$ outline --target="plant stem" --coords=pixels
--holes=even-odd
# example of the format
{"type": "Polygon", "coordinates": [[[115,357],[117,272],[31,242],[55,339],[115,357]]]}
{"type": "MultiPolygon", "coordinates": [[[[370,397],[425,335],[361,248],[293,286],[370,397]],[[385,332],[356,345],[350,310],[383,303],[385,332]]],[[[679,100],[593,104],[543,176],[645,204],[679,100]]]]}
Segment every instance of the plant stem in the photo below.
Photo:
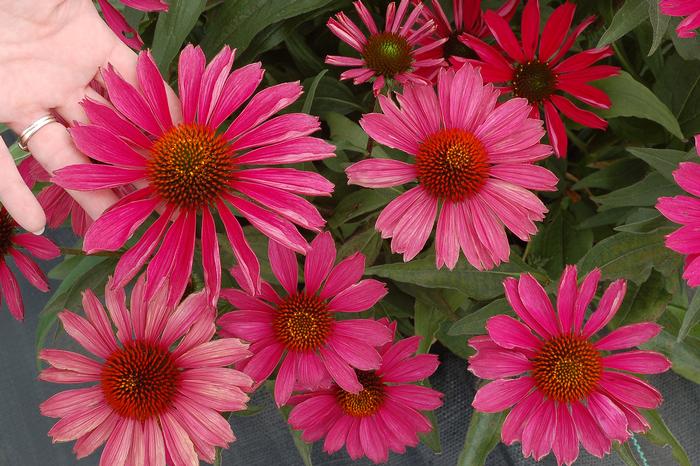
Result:
{"type": "Polygon", "coordinates": [[[60,247],[60,252],[61,250],[62,255],[81,256],[99,256],[112,257],[116,257],[120,255],[118,252],[104,251],[95,252],[91,254],[88,254],[81,249],[77,248],[60,247]]]}

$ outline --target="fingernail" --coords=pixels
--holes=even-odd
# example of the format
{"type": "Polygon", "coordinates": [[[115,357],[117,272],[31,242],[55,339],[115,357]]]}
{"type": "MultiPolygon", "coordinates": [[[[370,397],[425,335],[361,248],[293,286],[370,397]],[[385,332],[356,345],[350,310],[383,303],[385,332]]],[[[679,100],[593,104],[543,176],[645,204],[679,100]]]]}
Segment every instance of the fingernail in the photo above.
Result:
{"type": "Polygon", "coordinates": [[[32,233],[38,236],[38,235],[42,235],[44,233],[45,229],[45,227],[40,228],[42,229],[32,232],[32,233]]]}

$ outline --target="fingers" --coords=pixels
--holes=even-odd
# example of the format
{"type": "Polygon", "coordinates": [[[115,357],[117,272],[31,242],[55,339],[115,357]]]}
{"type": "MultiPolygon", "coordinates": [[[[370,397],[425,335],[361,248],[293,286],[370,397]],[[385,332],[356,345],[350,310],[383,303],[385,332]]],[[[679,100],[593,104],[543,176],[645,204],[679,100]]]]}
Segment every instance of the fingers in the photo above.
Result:
{"type": "Polygon", "coordinates": [[[82,93],[82,95],[78,95],[61,106],[56,109],[57,113],[65,120],[67,124],[72,125],[76,121],[83,124],[88,124],[89,120],[81,104],[82,101],[87,98],[94,101],[107,105],[109,105],[108,101],[92,88],[86,87],[82,93]]]}
{"type": "Polygon", "coordinates": [[[46,219],[44,212],[32,192],[24,182],[19,173],[12,157],[5,144],[0,140],[0,201],[14,220],[23,228],[28,231],[38,234],[43,233],[45,227],[46,219]]]}
{"type": "MultiPolygon", "coordinates": [[[[57,123],[51,123],[41,128],[29,141],[27,145],[35,158],[51,175],[57,170],[69,165],[90,163],[89,159],[76,149],[65,127],[57,123]]],[[[118,200],[116,195],[109,190],[104,190],[85,192],[66,190],[70,195],[80,204],[93,219],[97,218],[109,207],[118,200]]],[[[39,113],[29,120],[10,125],[16,132],[20,132],[41,116],[39,113]]]]}

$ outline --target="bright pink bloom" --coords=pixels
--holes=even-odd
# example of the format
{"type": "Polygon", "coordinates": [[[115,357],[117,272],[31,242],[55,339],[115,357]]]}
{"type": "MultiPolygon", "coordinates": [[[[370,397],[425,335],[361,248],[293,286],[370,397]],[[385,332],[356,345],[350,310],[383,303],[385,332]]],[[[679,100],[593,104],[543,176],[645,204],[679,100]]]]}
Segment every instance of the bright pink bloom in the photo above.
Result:
{"type": "Polygon", "coordinates": [[[533,163],[551,154],[551,147],[538,143],[544,134],[541,121],[530,118],[528,101],[519,97],[497,106],[498,92],[491,84],[484,86],[480,73],[467,64],[458,71],[442,70],[439,76],[437,97],[433,86],[408,84],[397,98],[400,108],[389,97],[379,96],[382,112],[365,115],[360,122],[365,131],[378,142],[415,156],[412,163],[388,159],[367,159],[346,168],[349,183],[371,188],[385,188],[418,181],[418,185],[410,189],[391,202],[378,217],[376,227],[384,238],[392,238],[392,252],[403,254],[405,262],[413,259],[425,246],[438,216],[435,240],[436,266],[454,268],[461,248],[470,264],[479,269],[489,269],[508,259],[510,250],[504,226],[524,241],[538,231],[534,221],[541,221],[548,209],[530,190],[555,190],[557,179],[555,174],[533,163]]]}
{"type": "Polygon", "coordinates": [[[604,65],[593,66],[594,63],[614,54],[610,46],[587,50],[562,60],[580,35],[594,20],[592,16],[587,18],[568,35],[576,7],[573,3],[567,2],[555,9],[545,26],[538,44],[540,25],[540,13],[538,0],[529,0],[522,14],[521,41],[517,39],[507,22],[493,11],[485,12],[484,19],[500,47],[500,51],[472,35],[464,34],[459,38],[477,53],[481,60],[466,60],[482,67],[482,74],[487,82],[506,83],[501,90],[528,99],[532,107],[533,117],[539,116],[539,107],[543,107],[551,145],[559,158],[567,155],[567,137],[564,124],[558,111],[579,124],[592,128],[603,129],[607,127],[607,122],[592,112],[580,108],[556,92],[561,91],[572,95],[582,102],[598,108],[609,109],[612,103],[606,93],[586,83],[619,74],[619,67],[604,65]]]}
{"type": "MultiPolygon", "coordinates": [[[[89,215],[85,211],[64,189],[56,185],[50,184],[42,189],[37,196],[37,198],[46,215],[47,223],[50,228],[57,228],[61,226],[70,215],[71,218],[71,225],[74,233],[80,237],[84,236],[88,228],[93,222],[89,215]]],[[[18,168],[26,184],[32,189],[37,182],[46,183],[50,182],[50,176],[31,155],[21,162],[18,168]]]]}
{"type": "MultiPolygon", "coordinates": [[[[682,162],[673,174],[676,181],[681,188],[693,196],[659,197],[656,208],[668,219],[683,226],[666,237],[666,246],[670,249],[686,256],[683,278],[687,280],[689,286],[696,287],[700,285],[700,199],[695,196],[700,196],[700,164],[691,162],[682,162]]],[[[700,154],[700,134],[695,136],[696,151],[700,154]]]]}
{"type": "Polygon", "coordinates": [[[691,38],[696,36],[695,30],[700,28],[700,0],[662,0],[660,3],[661,12],[666,15],[671,16],[687,16],[679,24],[676,29],[677,35],[682,38],[691,38]]]}
{"type": "Polygon", "coordinates": [[[401,0],[398,9],[393,1],[387,8],[384,30],[379,30],[371,14],[361,1],[355,1],[354,5],[369,34],[363,33],[353,21],[342,11],[328,21],[327,26],[336,36],[359,52],[361,58],[330,55],[326,57],[326,63],[339,66],[347,66],[353,68],[342,73],[340,79],[353,79],[354,84],[360,84],[368,81],[374,77],[373,90],[375,95],[379,94],[387,79],[393,79],[402,84],[410,82],[428,83],[430,81],[418,74],[422,68],[435,68],[444,63],[443,57],[435,56],[434,51],[447,40],[428,40],[435,28],[433,21],[426,21],[417,30],[412,29],[419,18],[424,5],[418,3],[409,14],[409,0],[401,0]]]}
{"type": "MultiPolygon", "coordinates": [[[[484,20],[481,0],[453,0],[453,11],[454,23],[450,22],[443,8],[438,0],[431,0],[432,8],[424,8],[421,15],[424,20],[432,20],[436,26],[435,36],[446,41],[442,47],[443,57],[448,60],[451,56],[464,57],[469,52],[459,40],[458,36],[464,32],[476,37],[485,38],[491,34],[484,20]]],[[[520,0],[503,0],[501,6],[493,12],[509,21],[515,13],[520,0]]],[[[419,4],[422,0],[412,0],[414,4],[419,4]]]]}
{"type": "MultiPolygon", "coordinates": [[[[421,337],[410,337],[393,343],[389,342],[380,348],[381,364],[376,370],[355,371],[364,388],[358,393],[351,393],[336,385],[326,389],[294,397],[291,401],[294,406],[289,417],[289,422],[293,429],[302,431],[302,439],[307,442],[315,442],[325,437],[324,450],[331,455],[345,446],[348,453],[353,460],[366,456],[375,463],[387,462],[389,450],[400,454],[405,453],[407,446],[414,447],[420,442],[417,434],[432,431],[432,424],[420,411],[433,411],[442,405],[442,392],[412,383],[425,380],[437,369],[439,362],[436,355],[428,354],[415,355],[421,337]]],[[[390,325],[392,335],[397,327],[395,322],[390,325]]]]}
{"type": "Polygon", "coordinates": [[[650,374],[663,372],[670,368],[670,362],[660,353],[639,350],[611,353],[643,344],[658,334],[662,327],[652,322],[637,323],[620,327],[595,341],[592,337],[610,322],[622,303],[626,289],[625,280],[616,280],[605,291],[596,309],[584,324],[586,311],[596,292],[601,273],[597,268],[586,276],[578,288],[576,266],[567,266],[560,280],[555,311],[543,287],[530,274],[523,274],[519,279],[507,278],[504,283],[507,299],[519,320],[504,314],[493,317],[486,324],[487,335],[472,338],[469,343],[477,352],[469,361],[469,370],[479,377],[493,380],[478,391],[472,404],[478,411],[497,412],[513,407],[505,419],[501,434],[503,443],[521,442],[523,455],[540,460],[552,450],[559,464],[571,465],[579,455],[579,442],[594,456],[601,457],[610,452],[612,439],[623,443],[631,436],[630,432],[645,432],[650,426],[638,409],[654,409],[662,402],[662,396],[655,388],[627,372],[650,374]]]}
{"type": "Polygon", "coordinates": [[[243,285],[254,292],[260,289],[259,262],[245,238],[234,211],[267,236],[296,251],[305,253],[309,246],[294,224],[319,232],[325,222],[314,206],[300,195],[329,195],[334,186],[319,174],[288,168],[265,168],[260,166],[290,164],[334,157],[334,146],[309,135],[319,129],[319,118],[294,112],[270,118],[297,100],[303,91],[299,82],[278,84],[252,95],[264,76],[259,62],[231,71],[234,54],[227,46],[205,67],[205,56],[200,48],[189,45],[181,53],[179,65],[180,100],[174,99],[169,108],[165,84],[149,52],[139,54],[137,70],[140,89],[131,86],[110,67],[102,71],[109,98],[116,109],[88,100],[82,103],[92,124],[69,128],[78,149],[103,164],[75,165],[57,171],[53,180],[62,187],[86,191],[135,185],[138,189],[123,198],[97,220],[86,233],[83,248],[88,253],[100,250],[117,251],[154,212],[159,217],[120,259],[115,272],[116,286],[122,286],[133,278],[152,255],[147,271],[149,296],[170,276],[172,281],[170,303],[174,304],[183,293],[191,274],[198,224],[201,224],[201,246],[205,283],[213,302],[218,298],[221,281],[221,268],[214,214],[220,219],[244,277],[243,285]],[[227,128],[223,122],[242,106],[241,110],[227,128]]]}
{"type": "MultiPolygon", "coordinates": [[[[372,319],[350,319],[336,320],[335,313],[355,313],[368,310],[387,293],[384,283],[370,279],[360,280],[364,272],[364,255],[357,253],[343,260],[334,267],[336,248],[330,233],[320,233],[313,241],[304,264],[304,289],[299,291],[297,258],[293,252],[273,241],[269,241],[269,258],[273,273],[286,292],[281,296],[267,283],[263,281],[262,294],[257,297],[236,289],[222,289],[222,297],[238,309],[222,316],[219,320],[222,335],[238,337],[251,343],[252,358],[239,366],[259,384],[267,379],[281,360],[273,394],[279,407],[287,403],[295,386],[307,389],[317,389],[332,380],[349,392],[358,393],[362,388],[354,369],[365,371],[378,369],[381,357],[375,348],[391,340],[391,332],[386,326],[372,319]]],[[[240,274],[234,269],[234,276],[238,279],[240,274]]]]}
{"type": "Polygon", "coordinates": [[[60,419],[49,432],[55,443],[76,440],[74,451],[79,459],[89,455],[106,442],[100,461],[101,465],[138,465],[152,466],[169,464],[197,466],[200,459],[212,463],[215,458],[215,447],[227,447],[235,438],[228,421],[218,413],[245,410],[252,381],[247,375],[227,367],[250,355],[246,345],[233,338],[213,340],[215,311],[203,292],[189,296],[175,309],[168,307],[165,286],[150,300],[145,299],[145,282],[139,279],[133,289],[130,312],[126,307],[124,290],[108,286],[106,290],[107,313],[91,289],[83,293],[83,307],[88,319],[67,311],[58,314],[66,332],[98,360],[70,351],[51,349],[41,350],[39,357],[53,366],[40,372],[40,380],[65,384],[94,384],[87,387],[60,392],[43,403],[40,408],[43,415],[60,419]]]}
{"type": "MultiPolygon", "coordinates": [[[[137,31],[132,28],[118,10],[110,4],[109,0],[97,0],[104,17],[105,21],[117,36],[128,46],[137,50],[142,48],[144,44],[137,31]]],[[[168,5],[165,0],[119,0],[125,5],[143,11],[168,11],[168,5]]]]}
{"type": "Polygon", "coordinates": [[[7,258],[12,257],[15,265],[31,284],[40,291],[47,292],[49,288],[46,276],[32,259],[17,248],[23,248],[32,255],[38,258],[48,260],[60,256],[60,249],[48,239],[43,236],[35,235],[31,233],[17,233],[17,225],[4,208],[0,204],[0,304],[3,297],[12,316],[18,320],[24,320],[24,306],[19,286],[15,277],[7,264],[7,258]]]}

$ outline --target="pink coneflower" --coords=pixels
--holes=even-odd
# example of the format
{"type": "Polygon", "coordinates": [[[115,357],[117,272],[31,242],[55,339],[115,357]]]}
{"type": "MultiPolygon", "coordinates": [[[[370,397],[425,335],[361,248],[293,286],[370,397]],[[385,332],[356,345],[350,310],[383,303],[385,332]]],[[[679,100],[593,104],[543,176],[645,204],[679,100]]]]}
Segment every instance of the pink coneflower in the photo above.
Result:
{"type": "Polygon", "coordinates": [[[32,259],[18,249],[23,248],[32,255],[38,258],[48,260],[60,256],[60,249],[48,239],[42,236],[29,233],[18,233],[16,223],[4,208],[0,204],[0,304],[3,297],[12,316],[19,321],[24,319],[24,306],[19,286],[15,277],[6,262],[6,257],[12,257],[14,263],[19,270],[32,285],[41,291],[45,292],[49,289],[46,276],[32,259]]]}
{"type": "MultiPolygon", "coordinates": [[[[57,228],[61,226],[70,215],[71,218],[71,225],[74,233],[80,237],[84,236],[88,228],[93,222],[89,215],[85,211],[64,189],[56,185],[50,184],[42,189],[37,196],[37,198],[46,215],[47,225],[51,228],[57,228]]],[[[46,183],[50,182],[50,176],[31,155],[21,162],[18,168],[23,179],[30,189],[34,187],[37,182],[46,183]]]]}
{"type": "Polygon", "coordinates": [[[169,275],[172,281],[170,303],[174,304],[182,294],[190,277],[199,223],[205,283],[213,302],[217,299],[221,281],[221,266],[213,211],[224,225],[228,239],[245,278],[243,284],[248,290],[260,291],[259,264],[232,210],[243,217],[261,232],[293,250],[304,253],[309,246],[294,224],[317,231],[326,223],[315,207],[299,195],[329,195],[334,186],[319,174],[288,168],[264,168],[260,166],[305,162],[334,156],[334,146],[309,135],[319,129],[319,118],[294,112],[270,118],[298,99],[303,90],[299,82],[274,85],[255,94],[227,128],[222,123],[252,96],[264,75],[259,62],[231,71],[234,53],[226,46],[205,69],[205,56],[200,48],[188,45],[181,54],[179,64],[180,99],[169,109],[164,82],[149,52],[139,54],[137,69],[140,89],[134,88],[109,67],[102,72],[110,100],[116,109],[88,100],[82,103],[92,124],[69,128],[79,150],[103,164],[76,165],[56,171],[54,181],[65,188],[88,190],[136,185],[138,189],[123,198],[99,218],[87,231],[83,247],[86,252],[119,249],[154,211],[159,217],[145,232],[139,241],[122,256],[115,270],[115,284],[120,287],[131,280],[148,259],[154,255],[147,268],[149,297],[169,275]]]}
{"type": "Polygon", "coordinates": [[[222,335],[237,337],[249,342],[254,356],[240,367],[258,383],[267,379],[281,360],[274,391],[275,400],[279,406],[286,404],[296,384],[308,389],[317,389],[331,378],[348,392],[359,393],[363,388],[354,369],[365,371],[378,369],[381,357],[375,348],[390,340],[391,334],[387,327],[372,319],[358,319],[336,320],[334,313],[357,313],[369,309],[387,293],[383,283],[370,279],[360,280],[364,272],[364,255],[357,253],[333,266],[336,258],[335,244],[329,232],[319,234],[313,241],[304,264],[304,287],[301,291],[298,286],[297,260],[294,253],[273,241],[269,242],[269,258],[273,273],[286,293],[280,297],[268,283],[263,283],[262,294],[257,297],[235,289],[222,290],[222,296],[238,309],[222,316],[219,320],[222,335]]]}
{"type": "MultiPolygon", "coordinates": [[[[666,237],[666,246],[670,249],[686,256],[683,278],[687,280],[689,286],[697,287],[700,283],[700,198],[688,196],[677,196],[673,197],[659,197],[656,207],[667,219],[684,226],[666,237]]],[[[691,162],[682,162],[673,174],[676,181],[685,191],[694,196],[700,196],[700,164],[691,162]]],[[[700,151],[700,134],[695,136],[696,151],[700,151]]]]}
{"type": "Polygon", "coordinates": [[[88,456],[106,442],[100,463],[106,465],[137,464],[150,465],[199,465],[198,458],[211,463],[215,460],[215,447],[227,447],[235,438],[228,421],[218,413],[245,410],[252,381],[247,375],[227,367],[250,355],[246,345],[232,338],[213,340],[215,311],[203,292],[189,296],[174,310],[167,305],[167,291],[162,287],[151,300],[145,300],[144,280],[138,280],[132,293],[130,311],[126,309],[124,289],[116,291],[109,285],[106,290],[107,313],[91,289],[83,293],[83,307],[88,319],[67,311],[58,314],[66,332],[98,360],[70,351],[47,349],[40,351],[40,357],[52,366],[41,372],[40,379],[50,382],[68,384],[94,384],[87,387],[60,392],[43,403],[40,408],[43,415],[60,419],[49,432],[55,443],[76,440],[74,451],[79,459],[88,456]],[[116,328],[116,339],[112,326],[116,328]]]}
{"type": "MultiPolygon", "coordinates": [[[[389,450],[400,454],[405,453],[407,446],[414,447],[419,443],[417,434],[432,431],[432,424],[420,411],[433,411],[442,405],[442,393],[427,387],[413,384],[428,378],[437,369],[439,362],[436,355],[428,354],[415,355],[422,337],[410,337],[393,343],[389,341],[379,349],[382,361],[377,370],[355,371],[364,388],[358,393],[351,393],[336,385],[329,388],[294,397],[291,401],[294,406],[289,417],[289,422],[293,429],[302,431],[302,439],[307,442],[315,442],[325,437],[324,450],[331,455],[345,446],[348,453],[353,460],[366,456],[375,463],[387,462],[389,450]]],[[[389,327],[393,335],[396,329],[395,321],[389,327]]]]}
{"type": "Polygon", "coordinates": [[[504,19],[492,11],[485,12],[484,19],[502,51],[500,51],[469,34],[460,35],[461,40],[478,54],[481,60],[467,60],[482,67],[482,73],[486,82],[505,83],[502,91],[527,99],[532,106],[533,116],[539,115],[539,108],[543,106],[550,141],[558,157],[565,157],[567,153],[567,137],[564,124],[558,112],[584,126],[601,129],[607,128],[607,122],[593,113],[578,107],[566,98],[555,92],[565,92],[594,107],[608,109],[612,105],[609,97],[602,91],[587,83],[619,74],[619,67],[604,65],[592,66],[596,62],[614,54],[609,46],[583,51],[563,60],[577,38],[594,20],[592,16],[587,18],[568,35],[576,7],[569,1],[555,9],[544,28],[537,49],[540,26],[539,0],[529,0],[523,12],[520,43],[504,19]]]}
{"type": "MultiPolygon", "coordinates": [[[[110,4],[109,0],[97,0],[104,17],[105,21],[117,36],[128,46],[137,50],[143,48],[143,42],[137,31],[132,28],[118,10],[110,4]]],[[[119,0],[125,5],[143,11],[168,11],[168,5],[165,0],[119,0]]]]}
{"type": "Polygon", "coordinates": [[[679,24],[676,29],[677,35],[682,38],[691,38],[696,36],[695,30],[700,28],[700,0],[662,0],[660,3],[661,12],[666,15],[671,16],[687,16],[679,24]]]}
{"type": "Polygon", "coordinates": [[[504,281],[507,300],[520,321],[504,314],[493,317],[486,324],[487,335],[472,338],[469,343],[477,352],[469,361],[469,370],[478,377],[495,380],[478,390],[472,405],[481,412],[498,412],[512,407],[503,424],[501,436],[505,444],[521,441],[523,455],[539,460],[553,450],[559,464],[572,464],[579,454],[579,441],[587,451],[599,458],[609,453],[612,439],[624,443],[631,433],[649,430],[649,425],[638,409],[655,409],[663,401],[660,393],[650,385],[626,372],[649,374],[665,372],[671,364],[663,355],[650,351],[609,352],[635,347],[656,336],[662,328],[654,322],[635,323],[618,328],[596,341],[592,337],[610,322],[622,303],[626,288],[624,280],[614,281],[604,293],[597,308],[583,325],[586,310],[595,294],[601,273],[596,269],[586,276],[578,289],[576,266],[567,266],[559,284],[556,313],[544,289],[531,275],[523,274],[520,279],[508,278],[504,281]]]}
{"type": "Polygon", "coordinates": [[[365,131],[378,142],[415,156],[413,163],[387,159],[367,159],[346,168],[349,183],[372,188],[386,188],[416,181],[419,185],[410,189],[391,202],[378,217],[376,227],[384,238],[392,238],[391,251],[403,254],[405,261],[411,260],[422,250],[438,217],[435,245],[437,267],[444,265],[454,269],[461,249],[469,262],[479,269],[489,269],[508,259],[510,251],[504,225],[525,242],[538,230],[533,221],[541,221],[548,209],[529,189],[554,190],[558,180],[552,173],[533,163],[551,154],[551,147],[538,143],[544,134],[541,121],[529,117],[530,109],[527,100],[518,97],[497,106],[498,92],[491,84],[484,86],[479,72],[467,64],[458,71],[442,70],[439,76],[437,97],[432,86],[408,84],[397,97],[400,108],[388,97],[379,96],[382,112],[365,115],[360,122],[365,131]]]}
{"type": "MultiPolygon", "coordinates": [[[[482,0],[453,0],[453,12],[454,22],[450,21],[438,0],[431,0],[431,8],[423,8],[422,13],[423,20],[432,20],[436,26],[434,35],[441,39],[447,39],[442,48],[444,58],[448,59],[453,56],[462,57],[473,55],[458,38],[459,34],[466,33],[476,37],[483,38],[491,34],[483,18],[482,0]]],[[[503,0],[501,6],[493,12],[509,21],[515,13],[520,0],[503,0]]],[[[419,4],[422,0],[412,0],[414,4],[419,4]]]]}
{"type": "Polygon", "coordinates": [[[326,63],[334,65],[353,67],[341,74],[341,79],[353,79],[354,84],[361,84],[374,78],[373,89],[375,95],[379,94],[388,78],[403,84],[413,82],[426,83],[430,81],[416,73],[423,68],[432,68],[440,65],[445,61],[440,57],[435,57],[433,53],[446,39],[429,41],[426,45],[419,45],[433,34],[435,26],[433,21],[427,21],[416,30],[412,30],[423,8],[422,4],[416,5],[406,18],[409,8],[409,0],[401,0],[397,9],[394,2],[390,3],[387,9],[384,30],[380,32],[371,14],[360,0],[353,3],[362,21],[370,33],[366,36],[349,17],[342,11],[328,21],[327,26],[338,37],[360,53],[361,58],[330,55],[326,57],[326,63]]]}

